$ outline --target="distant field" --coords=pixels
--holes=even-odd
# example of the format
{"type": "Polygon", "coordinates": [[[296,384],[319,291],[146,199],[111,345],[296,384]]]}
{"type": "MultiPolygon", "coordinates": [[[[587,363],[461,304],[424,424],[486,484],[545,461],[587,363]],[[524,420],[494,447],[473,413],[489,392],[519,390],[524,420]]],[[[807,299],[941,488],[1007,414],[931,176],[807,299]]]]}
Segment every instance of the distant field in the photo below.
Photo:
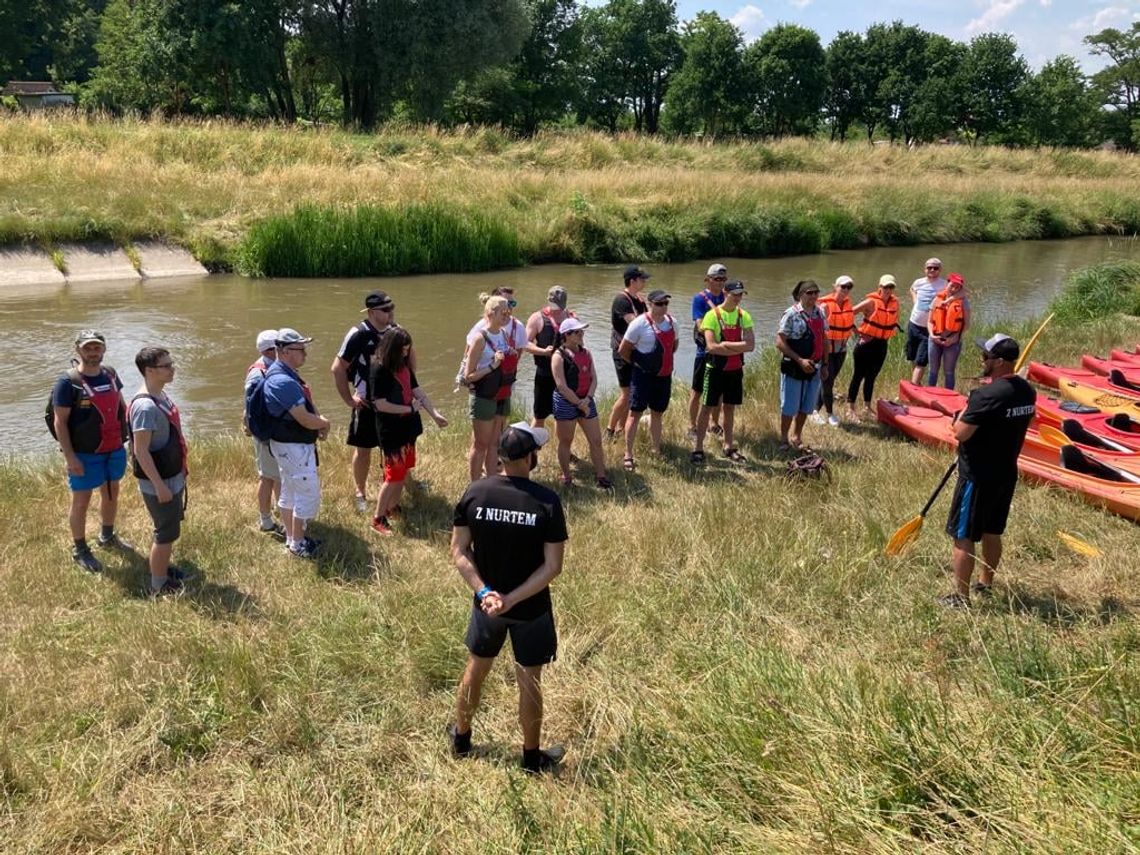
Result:
{"type": "Polygon", "coordinates": [[[10,116],[0,119],[0,243],[110,238],[122,243],[156,235],[186,245],[204,262],[254,273],[317,275],[487,268],[526,263],[642,260],[671,261],[719,255],[753,257],[868,245],[1010,240],[1140,231],[1140,159],[1118,153],[952,147],[905,148],[795,140],[772,143],[674,143],[643,137],[564,132],[518,141],[492,129],[445,133],[430,129],[389,128],[368,135],[323,129],[10,116]],[[404,221],[394,232],[402,249],[413,239],[422,252],[362,252],[377,240],[377,223],[404,221]],[[334,237],[344,250],[327,251],[334,237]],[[442,228],[423,227],[438,217],[442,228]]]}
{"type": "MultiPolygon", "coordinates": [[[[515,688],[506,662],[492,672],[474,732],[486,756],[462,762],[448,757],[443,736],[464,656],[462,634],[470,598],[446,556],[451,504],[465,487],[466,421],[422,437],[417,473],[428,485],[411,491],[397,537],[378,541],[352,509],[346,446],[331,440],[322,451],[324,502],[315,532],[326,540],[326,557],[316,566],[290,560],[254,529],[254,479],[248,442],[236,436],[192,445],[189,516],[175,558],[201,575],[182,599],[157,603],[142,600],[142,557],[108,557],[106,579],[91,579],[69,563],[63,467],[0,460],[0,497],[7,527],[0,548],[0,846],[4,853],[115,852],[291,853],[436,852],[652,853],[1131,852],[1140,847],[1140,581],[1136,525],[1088,507],[1056,489],[1018,487],[994,599],[967,613],[941,610],[932,599],[949,588],[944,494],[910,554],[890,560],[881,551],[892,530],[918,512],[950,457],[865,424],[835,430],[809,424],[805,437],[827,457],[834,476],[830,483],[787,482],[777,443],[776,368],[771,349],[750,371],[738,428],[749,466],[689,467],[680,400],[667,413],[665,457],[654,459],[639,445],[639,471],[623,473],[617,445],[606,446],[615,494],[580,485],[564,494],[571,542],[553,594],[561,639],[558,662],[545,672],[546,735],[569,749],[559,777],[528,781],[516,768],[515,688]],[[1060,528],[1100,546],[1102,558],[1082,558],[1060,544],[1060,528]]],[[[1140,339],[1136,310],[1140,268],[1131,264],[1077,276],[1072,300],[1042,339],[1036,355],[1055,362],[1140,339]]],[[[121,530],[139,545],[149,527],[133,484],[126,485],[121,530]]],[[[879,389],[888,397],[904,370],[897,340],[879,389]]],[[[977,371],[977,351],[964,353],[959,376],[977,371]]],[[[535,474],[553,484],[552,453],[535,474]]],[[[344,408],[320,401],[340,426],[344,408]]]]}

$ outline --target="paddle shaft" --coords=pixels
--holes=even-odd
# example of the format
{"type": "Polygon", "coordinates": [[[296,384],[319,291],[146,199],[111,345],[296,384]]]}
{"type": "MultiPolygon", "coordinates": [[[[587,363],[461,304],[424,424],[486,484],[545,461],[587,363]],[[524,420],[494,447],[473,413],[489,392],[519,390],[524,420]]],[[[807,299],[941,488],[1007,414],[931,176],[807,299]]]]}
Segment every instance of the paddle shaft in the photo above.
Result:
{"type": "Polygon", "coordinates": [[[1029,354],[1041,334],[1053,318],[1055,313],[1051,313],[1041,324],[1029,341],[1016,362],[1014,368],[1014,373],[1019,373],[1025,364],[1029,354]]]}
{"type": "Polygon", "coordinates": [[[955,459],[948,468],[926,504],[921,512],[920,516],[925,517],[957,467],[957,460],[955,459]]]}

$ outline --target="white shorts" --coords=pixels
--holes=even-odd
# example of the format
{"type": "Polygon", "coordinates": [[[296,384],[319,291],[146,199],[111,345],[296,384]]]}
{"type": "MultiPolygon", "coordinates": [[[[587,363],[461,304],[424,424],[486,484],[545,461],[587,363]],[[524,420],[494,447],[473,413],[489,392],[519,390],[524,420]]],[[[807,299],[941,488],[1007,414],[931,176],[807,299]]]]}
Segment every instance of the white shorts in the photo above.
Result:
{"type": "Polygon", "coordinates": [[[320,491],[315,444],[297,443],[281,443],[271,439],[270,444],[281,474],[281,486],[278,507],[284,510],[291,510],[295,517],[308,521],[314,519],[319,511],[320,491]]]}
{"type": "Polygon", "coordinates": [[[259,477],[277,481],[281,480],[279,466],[271,450],[269,441],[262,442],[254,437],[253,441],[256,466],[259,477]]]}

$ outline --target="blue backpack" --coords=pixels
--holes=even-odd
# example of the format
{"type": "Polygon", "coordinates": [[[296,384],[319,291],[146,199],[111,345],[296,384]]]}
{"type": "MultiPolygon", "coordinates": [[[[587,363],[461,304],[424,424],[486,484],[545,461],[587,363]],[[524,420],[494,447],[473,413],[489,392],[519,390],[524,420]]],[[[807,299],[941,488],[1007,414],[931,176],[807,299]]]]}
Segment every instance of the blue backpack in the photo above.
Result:
{"type": "Polygon", "coordinates": [[[265,442],[270,440],[274,421],[268,410],[265,394],[265,372],[256,377],[246,390],[245,399],[245,414],[247,427],[252,435],[260,441],[265,442]]]}

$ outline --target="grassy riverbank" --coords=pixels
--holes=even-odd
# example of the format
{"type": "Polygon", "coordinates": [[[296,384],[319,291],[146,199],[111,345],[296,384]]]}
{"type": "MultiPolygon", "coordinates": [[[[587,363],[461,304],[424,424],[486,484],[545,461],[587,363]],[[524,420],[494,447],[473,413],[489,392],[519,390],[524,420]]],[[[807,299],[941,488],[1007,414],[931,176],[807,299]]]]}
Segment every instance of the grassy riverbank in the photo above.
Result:
{"type": "MultiPolygon", "coordinates": [[[[621,473],[617,447],[607,447],[617,487],[612,498],[580,486],[565,494],[571,539],[565,574],[555,584],[561,655],[546,677],[548,736],[570,750],[560,777],[532,782],[515,770],[514,686],[503,662],[490,679],[475,734],[488,756],[459,763],[447,757],[442,737],[460,667],[467,597],[445,554],[450,508],[464,486],[465,422],[422,438],[419,473],[430,485],[412,492],[400,537],[376,541],[351,509],[345,447],[331,442],[324,453],[325,502],[318,527],[328,554],[317,566],[290,560],[254,530],[248,445],[238,438],[195,443],[189,519],[176,558],[202,575],[179,601],[141,600],[142,559],[109,557],[106,579],[87,577],[69,563],[65,533],[66,497],[59,472],[13,460],[0,465],[0,497],[5,513],[0,593],[0,849],[6,852],[115,851],[119,852],[610,851],[1124,851],[1140,846],[1139,573],[1135,559],[1136,527],[1050,489],[1018,489],[996,598],[967,614],[939,610],[932,598],[946,589],[945,497],[912,552],[900,560],[881,556],[886,537],[920,508],[949,457],[865,425],[808,429],[835,474],[832,484],[786,483],[775,439],[775,368],[770,352],[752,371],[741,426],[748,467],[688,467],[680,405],[669,411],[666,459],[641,458],[637,474],[621,473]],[[1057,542],[1060,527],[1102,547],[1104,558],[1079,558],[1057,542]]],[[[1140,339],[1137,320],[1114,316],[1050,329],[1037,353],[1054,361],[1140,339]]],[[[148,527],[132,484],[124,504],[123,533],[142,544],[148,527]]],[[[879,387],[888,396],[905,367],[894,354],[879,387]]],[[[977,355],[968,353],[959,374],[974,374],[977,355]]],[[[536,476],[554,480],[549,453],[536,476]]]]}
{"type": "Polygon", "coordinates": [[[552,134],[516,141],[492,129],[453,133],[394,128],[372,134],[205,123],[172,124],[42,117],[0,118],[0,244],[110,238],[122,243],[157,235],[189,246],[203,262],[271,275],[388,273],[456,269],[456,256],[470,268],[544,262],[672,261],[721,255],[753,257],[859,246],[1056,237],[1140,231],[1140,202],[1130,190],[1140,178],[1140,160],[1114,153],[929,147],[917,150],[796,140],[765,144],[698,144],[584,133],[552,134]],[[496,226],[418,230],[428,261],[356,250],[375,238],[375,217],[357,215],[359,206],[381,207],[400,221],[433,210],[444,220],[483,220],[496,226]],[[324,244],[335,236],[345,250],[331,254],[324,244]],[[509,235],[505,253],[498,229],[509,235]]]}

